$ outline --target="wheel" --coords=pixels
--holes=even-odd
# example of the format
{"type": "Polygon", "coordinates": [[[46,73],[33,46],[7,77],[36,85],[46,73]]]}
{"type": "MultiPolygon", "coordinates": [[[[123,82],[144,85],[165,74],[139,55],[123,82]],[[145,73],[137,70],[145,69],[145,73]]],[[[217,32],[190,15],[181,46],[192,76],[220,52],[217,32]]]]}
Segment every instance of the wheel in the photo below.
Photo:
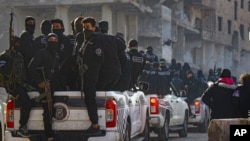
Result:
{"type": "Polygon", "coordinates": [[[127,120],[125,133],[125,137],[124,141],[131,141],[131,134],[130,136],[131,132],[131,126],[129,122],[127,120]]]}
{"type": "Polygon", "coordinates": [[[2,136],[3,138],[2,134],[3,136],[2,126],[0,122],[0,141],[2,141],[2,136]]]}
{"type": "Polygon", "coordinates": [[[150,131],[149,122],[149,118],[148,113],[146,119],[144,129],[141,135],[140,136],[144,137],[144,141],[149,141],[150,137],[150,133],[149,129],[150,131]]]}
{"type": "Polygon", "coordinates": [[[208,120],[207,114],[206,112],[205,117],[204,121],[198,126],[200,132],[204,133],[207,132],[208,128],[209,118],[208,120]]]}
{"type": "Polygon", "coordinates": [[[182,126],[182,128],[178,133],[180,137],[187,137],[188,123],[188,117],[186,113],[185,116],[182,126]]]}
{"type": "Polygon", "coordinates": [[[158,139],[163,141],[167,141],[169,137],[169,125],[168,114],[167,116],[166,114],[164,123],[163,127],[159,128],[158,135],[158,139]]]}

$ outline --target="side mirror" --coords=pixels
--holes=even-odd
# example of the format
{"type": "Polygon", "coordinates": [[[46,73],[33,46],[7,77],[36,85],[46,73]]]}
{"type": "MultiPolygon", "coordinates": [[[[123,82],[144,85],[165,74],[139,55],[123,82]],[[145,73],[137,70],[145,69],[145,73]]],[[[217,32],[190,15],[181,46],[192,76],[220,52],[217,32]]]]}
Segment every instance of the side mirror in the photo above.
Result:
{"type": "Polygon", "coordinates": [[[149,87],[149,83],[142,81],[138,83],[139,89],[139,90],[143,91],[147,91],[149,87]]]}

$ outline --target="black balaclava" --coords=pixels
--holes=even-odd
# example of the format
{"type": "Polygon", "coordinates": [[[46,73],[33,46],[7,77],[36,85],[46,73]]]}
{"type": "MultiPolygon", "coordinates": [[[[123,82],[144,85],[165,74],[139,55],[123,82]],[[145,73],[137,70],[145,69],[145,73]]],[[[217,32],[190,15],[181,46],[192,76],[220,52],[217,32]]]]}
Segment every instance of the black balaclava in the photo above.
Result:
{"type": "Polygon", "coordinates": [[[92,35],[94,34],[94,31],[86,29],[84,29],[84,36],[86,40],[89,40],[92,35]]]}
{"type": "Polygon", "coordinates": [[[147,53],[152,54],[153,53],[153,49],[152,46],[148,46],[147,49],[147,53]]]}
{"type": "Polygon", "coordinates": [[[58,40],[56,43],[56,41],[48,41],[49,38],[52,37],[56,37],[58,39],[58,36],[54,33],[49,33],[47,38],[47,46],[48,50],[49,50],[54,53],[56,53],[58,44],[58,40]]]}
{"type": "Polygon", "coordinates": [[[81,17],[77,17],[74,21],[74,29],[76,33],[78,33],[83,31],[82,21],[84,18],[80,16],[81,17]]]}
{"type": "Polygon", "coordinates": [[[32,20],[36,21],[35,20],[33,17],[29,16],[28,15],[25,19],[25,30],[30,33],[33,34],[35,30],[35,24],[27,24],[28,21],[32,20]]]}
{"type": "Polygon", "coordinates": [[[42,21],[40,26],[42,34],[46,35],[46,36],[50,33],[52,32],[52,25],[50,21],[51,20],[46,19],[42,21]]]}
{"type": "Polygon", "coordinates": [[[108,33],[108,21],[101,20],[100,22],[99,20],[99,27],[101,31],[101,33],[108,33]]]}

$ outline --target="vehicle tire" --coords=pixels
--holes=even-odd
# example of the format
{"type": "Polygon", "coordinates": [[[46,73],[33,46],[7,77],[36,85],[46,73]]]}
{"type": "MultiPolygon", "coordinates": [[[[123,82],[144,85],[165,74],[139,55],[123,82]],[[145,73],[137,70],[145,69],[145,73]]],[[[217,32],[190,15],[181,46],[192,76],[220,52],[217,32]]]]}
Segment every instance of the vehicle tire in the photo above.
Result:
{"type": "Polygon", "coordinates": [[[163,127],[159,128],[158,135],[158,139],[162,141],[167,141],[169,137],[169,122],[168,117],[170,116],[166,115],[165,118],[164,124],[163,127]]]}
{"type": "Polygon", "coordinates": [[[1,122],[0,125],[0,141],[2,141],[2,134],[3,134],[1,122]]]}
{"type": "Polygon", "coordinates": [[[203,133],[207,132],[208,128],[209,120],[207,116],[207,113],[205,113],[205,118],[203,122],[198,126],[200,132],[203,133]]]}
{"type": "Polygon", "coordinates": [[[125,136],[124,141],[131,141],[131,126],[129,122],[127,121],[126,125],[125,136]]]}
{"type": "Polygon", "coordinates": [[[150,130],[149,132],[150,128],[149,123],[149,117],[147,113],[145,124],[144,129],[141,135],[140,136],[144,137],[144,141],[149,141],[150,137],[150,130]]]}
{"type": "Polygon", "coordinates": [[[178,133],[180,138],[181,137],[187,137],[188,123],[188,117],[186,113],[185,116],[182,126],[182,128],[178,133]]]}

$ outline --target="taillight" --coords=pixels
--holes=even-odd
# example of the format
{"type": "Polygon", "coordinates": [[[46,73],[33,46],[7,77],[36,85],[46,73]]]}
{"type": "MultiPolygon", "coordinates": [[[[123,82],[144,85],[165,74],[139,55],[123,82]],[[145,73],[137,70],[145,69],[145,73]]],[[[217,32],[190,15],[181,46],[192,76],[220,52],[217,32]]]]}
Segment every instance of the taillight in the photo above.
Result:
{"type": "Polygon", "coordinates": [[[193,104],[194,104],[195,110],[195,114],[200,114],[200,101],[196,100],[195,100],[193,104]]]}
{"type": "Polygon", "coordinates": [[[117,107],[116,102],[111,99],[107,99],[106,102],[106,127],[115,127],[116,125],[117,111],[117,107]]]}
{"type": "Polygon", "coordinates": [[[154,97],[150,97],[150,113],[153,114],[158,114],[159,112],[159,103],[158,98],[154,97]]]}
{"type": "Polygon", "coordinates": [[[6,126],[9,128],[14,128],[14,100],[10,100],[7,102],[6,111],[6,126]]]}

